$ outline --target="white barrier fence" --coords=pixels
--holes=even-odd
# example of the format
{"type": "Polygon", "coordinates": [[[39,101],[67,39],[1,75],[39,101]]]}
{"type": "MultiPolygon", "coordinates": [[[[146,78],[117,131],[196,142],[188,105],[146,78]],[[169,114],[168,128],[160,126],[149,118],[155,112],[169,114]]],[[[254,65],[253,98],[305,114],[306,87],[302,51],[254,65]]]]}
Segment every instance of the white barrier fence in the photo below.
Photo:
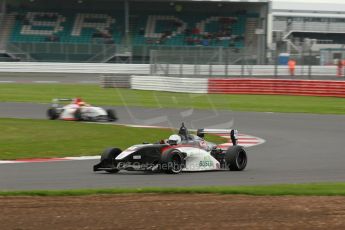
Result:
{"type": "Polygon", "coordinates": [[[90,74],[118,74],[149,74],[150,65],[146,64],[122,64],[100,63],[64,63],[42,62],[0,62],[0,72],[21,73],[64,73],[83,74],[81,73],[90,74]]]}
{"type": "MultiPolygon", "coordinates": [[[[7,73],[52,73],[91,74],[115,74],[138,75],[167,75],[190,75],[206,77],[211,76],[266,76],[270,77],[275,76],[290,76],[288,66],[260,65],[190,65],[168,64],[154,64],[153,73],[151,73],[150,64],[123,64],[101,63],[69,63],[35,62],[0,62],[0,72],[7,73]]],[[[295,75],[300,76],[309,76],[310,73],[313,76],[337,76],[337,66],[296,66],[295,75]]]]}
{"type": "Polygon", "coordinates": [[[131,76],[131,85],[130,83],[132,89],[145,90],[152,90],[161,91],[176,92],[199,93],[208,93],[208,78],[181,78],[173,77],[151,76],[131,76]]]}

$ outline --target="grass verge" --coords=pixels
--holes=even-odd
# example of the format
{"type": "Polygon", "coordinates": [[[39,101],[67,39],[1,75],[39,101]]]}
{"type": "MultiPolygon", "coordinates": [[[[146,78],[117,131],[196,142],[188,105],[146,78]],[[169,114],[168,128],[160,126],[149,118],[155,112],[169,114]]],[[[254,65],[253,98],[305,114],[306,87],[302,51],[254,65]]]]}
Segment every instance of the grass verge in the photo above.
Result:
{"type": "Polygon", "coordinates": [[[145,193],[164,194],[237,194],[263,196],[280,196],[284,195],[305,196],[345,196],[345,183],[319,183],[317,184],[300,184],[278,185],[254,186],[245,186],[199,187],[164,188],[126,188],[104,189],[95,189],[71,190],[49,191],[38,190],[34,191],[0,191],[0,196],[81,196],[90,195],[113,194],[141,194],[145,193]]]}
{"type": "Polygon", "coordinates": [[[99,105],[126,106],[158,107],[179,108],[217,109],[240,111],[275,112],[282,112],[328,114],[345,114],[345,98],[325,97],[293,96],[254,95],[233,95],[211,94],[206,95],[202,94],[175,93],[152,91],[144,91],[125,89],[103,89],[96,85],[51,84],[0,84],[0,102],[29,102],[46,103],[50,102],[52,98],[58,98],[81,97],[92,104],[99,105]]]}
{"type": "MultiPolygon", "coordinates": [[[[124,149],[134,144],[139,144],[145,142],[153,143],[166,138],[174,132],[173,130],[140,128],[135,128],[117,125],[105,125],[94,123],[85,123],[42,120],[18,119],[0,119],[0,129],[2,134],[0,136],[0,159],[5,160],[13,159],[30,158],[62,157],[71,156],[99,155],[106,147],[115,146],[124,149]]],[[[220,143],[224,143],[226,139],[216,136],[209,135],[207,139],[213,142],[220,143]]]]}

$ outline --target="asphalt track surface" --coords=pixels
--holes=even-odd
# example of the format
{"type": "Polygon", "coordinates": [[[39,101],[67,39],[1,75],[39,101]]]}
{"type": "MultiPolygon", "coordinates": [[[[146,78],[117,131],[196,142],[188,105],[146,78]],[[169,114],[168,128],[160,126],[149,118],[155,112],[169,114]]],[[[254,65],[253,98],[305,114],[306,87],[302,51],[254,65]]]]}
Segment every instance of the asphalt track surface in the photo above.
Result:
{"type": "MultiPolygon", "coordinates": [[[[98,162],[97,160],[74,161],[41,163],[5,164],[0,165],[0,190],[64,189],[98,188],[141,187],[153,187],[234,185],[280,184],[285,183],[334,182],[345,182],[345,116],[337,115],[321,115],[239,112],[220,111],[135,108],[114,107],[120,119],[117,123],[179,127],[181,120],[185,121],[186,125],[191,128],[210,127],[214,128],[228,126],[236,127],[245,134],[252,135],[265,139],[267,143],[247,149],[249,160],[246,170],[241,172],[230,172],[226,171],[209,172],[184,173],[177,175],[170,175],[154,173],[130,172],[121,172],[117,174],[96,173],[92,172],[92,165],[98,162]]],[[[45,117],[46,104],[10,103],[0,103],[0,117],[9,117],[41,119],[45,117]]]]}

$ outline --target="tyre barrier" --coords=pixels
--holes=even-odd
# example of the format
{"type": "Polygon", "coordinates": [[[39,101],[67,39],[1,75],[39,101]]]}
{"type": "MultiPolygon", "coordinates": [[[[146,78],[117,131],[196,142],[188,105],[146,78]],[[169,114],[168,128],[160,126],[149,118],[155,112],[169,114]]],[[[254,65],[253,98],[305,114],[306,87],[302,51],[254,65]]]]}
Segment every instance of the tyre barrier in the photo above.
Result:
{"type": "Polygon", "coordinates": [[[231,79],[219,78],[215,78],[213,79],[208,79],[208,93],[217,94],[255,94],[278,95],[290,95],[313,96],[322,96],[345,97],[345,81],[338,81],[316,80],[286,80],[270,79],[242,79],[235,78],[231,79]]]}

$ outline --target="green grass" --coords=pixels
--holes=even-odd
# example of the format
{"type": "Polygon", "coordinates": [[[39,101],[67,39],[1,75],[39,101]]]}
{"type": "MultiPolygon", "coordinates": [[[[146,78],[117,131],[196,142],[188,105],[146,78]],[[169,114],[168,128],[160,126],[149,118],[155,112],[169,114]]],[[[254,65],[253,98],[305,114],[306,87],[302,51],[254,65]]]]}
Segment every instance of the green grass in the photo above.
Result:
{"type": "Polygon", "coordinates": [[[327,114],[345,114],[345,98],[325,97],[289,96],[255,95],[225,95],[215,94],[211,95],[197,94],[175,93],[151,91],[144,91],[124,89],[103,89],[96,85],[48,84],[0,84],[0,102],[27,102],[48,103],[53,98],[64,97],[81,97],[92,104],[101,105],[126,106],[161,107],[176,108],[218,109],[238,111],[278,112],[283,112],[327,114]]]}
{"type": "MultiPolygon", "coordinates": [[[[79,156],[92,155],[99,155],[104,148],[115,146],[124,149],[134,144],[139,144],[143,142],[154,142],[166,138],[174,132],[171,130],[139,128],[133,128],[117,125],[105,125],[94,123],[85,123],[43,120],[11,119],[0,119],[0,128],[1,132],[0,139],[0,159],[40,158],[51,157],[79,156]]],[[[225,142],[225,138],[209,135],[208,140],[220,143],[225,142]]]]}
{"type": "Polygon", "coordinates": [[[110,194],[140,194],[144,193],[167,194],[233,194],[256,195],[262,196],[266,195],[275,196],[287,195],[302,196],[345,196],[345,183],[320,183],[318,184],[301,184],[279,185],[253,186],[228,186],[216,187],[191,187],[169,188],[126,188],[104,189],[93,189],[49,191],[40,190],[32,191],[0,191],[0,196],[80,196],[87,195],[110,194]]]}

